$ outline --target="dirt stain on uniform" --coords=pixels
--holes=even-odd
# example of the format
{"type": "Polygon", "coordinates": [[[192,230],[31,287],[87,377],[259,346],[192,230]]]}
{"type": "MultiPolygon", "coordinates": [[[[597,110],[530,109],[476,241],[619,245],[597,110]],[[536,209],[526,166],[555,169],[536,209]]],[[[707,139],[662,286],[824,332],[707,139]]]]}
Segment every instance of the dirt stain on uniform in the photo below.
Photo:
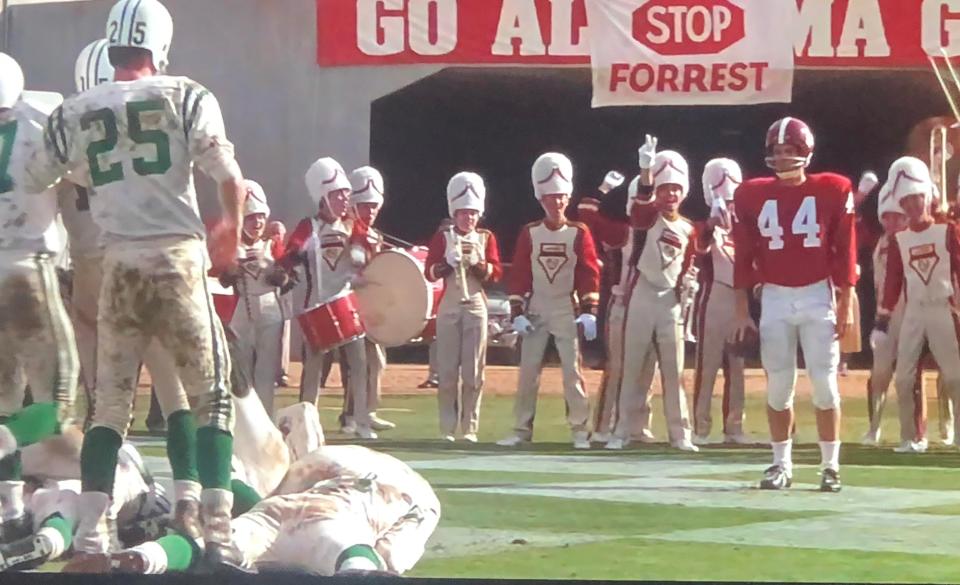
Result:
{"type": "Polygon", "coordinates": [[[7,278],[0,286],[0,329],[6,330],[15,337],[24,338],[32,336],[43,329],[43,319],[41,315],[39,299],[40,293],[33,286],[27,276],[21,275],[15,275],[7,278]]]}

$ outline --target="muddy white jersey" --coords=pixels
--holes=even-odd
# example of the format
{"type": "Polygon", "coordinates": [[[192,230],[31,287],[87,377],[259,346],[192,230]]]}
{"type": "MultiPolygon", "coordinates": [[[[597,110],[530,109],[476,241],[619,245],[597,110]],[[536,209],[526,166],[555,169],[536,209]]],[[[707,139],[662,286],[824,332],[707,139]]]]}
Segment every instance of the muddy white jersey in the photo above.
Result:
{"type": "Polygon", "coordinates": [[[30,170],[36,185],[48,185],[69,171],[90,187],[89,202],[93,217],[104,233],[105,241],[156,238],[181,235],[203,237],[205,232],[198,210],[192,172],[194,164],[218,182],[240,175],[234,160],[233,145],[226,139],[221,110],[215,97],[202,86],[186,77],[154,76],[133,81],[105,83],[68,99],[50,115],[46,128],[45,146],[46,156],[30,170]]]}
{"type": "Polygon", "coordinates": [[[717,226],[713,231],[713,238],[710,253],[710,257],[713,267],[713,275],[714,281],[732,287],[734,286],[734,279],[733,275],[735,254],[732,234],[724,228],[717,226]]]}
{"type": "Polygon", "coordinates": [[[919,232],[909,229],[899,232],[895,236],[902,262],[905,283],[907,304],[935,302],[947,299],[954,295],[951,266],[951,255],[947,245],[949,224],[934,224],[919,232]]]}
{"type": "Polygon", "coordinates": [[[694,234],[694,227],[690,222],[682,217],[671,221],[658,214],[652,226],[646,230],[646,236],[636,268],[650,284],[660,289],[670,289],[676,286],[684,268],[684,260],[694,234]]]}
{"type": "Polygon", "coordinates": [[[0,115],[0,249],[36,252],[56,252],[58,247],[55,238],[55,230],[51,229],[56,215],[56,195],[53,189],[38,189],[30,179],[26,169],[32,162],[44,159],[43,131],[46,115],[22,101],[0,115]]]}

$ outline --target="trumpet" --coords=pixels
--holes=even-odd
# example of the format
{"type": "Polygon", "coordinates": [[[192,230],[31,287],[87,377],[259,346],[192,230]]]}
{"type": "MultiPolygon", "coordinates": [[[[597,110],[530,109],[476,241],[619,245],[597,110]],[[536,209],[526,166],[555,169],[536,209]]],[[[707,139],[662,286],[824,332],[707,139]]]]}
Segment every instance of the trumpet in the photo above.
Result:
{"type": "Polygon", "coordinates": [[[693,314],[695,301],[699,286],[697,279],[699,270],[696,266],[691,265],[683,278],[681,289],[681,316],[683,321],[684,339],[688,342],[697,342],[695,333],[693,329],[693,314]]]}
{"type": "Polygon", "coordinates": [[[456,232],[455,227],[451,225],[449,229],[456,250],[460,259],[455,270],[458,286],[461,292],[460,304],[470,304],[470,300],[468,288],[468,282],[466,272],[466,259],[463,252],[463,238],[456,232]]]}
{"type": "Polygon", "coordinates": [[[960,107],[955,93],[960,93],[960,77],[950,59],[950,54],[942,47],[940,51],[952,84],[947,81],[937,62],[933,56],[929,54],[928,59],[935,75],[947,101],[955,121],[952,126],[939,125],[931,130],[929,149],[929,160],[931,175],[935,186],[939,189],[941,210],[946,211],[949,206],[947,174],[947,161],[950,157],[950,147],[948,139],[949,128],[956,128],[960,123],[960,107]]]}

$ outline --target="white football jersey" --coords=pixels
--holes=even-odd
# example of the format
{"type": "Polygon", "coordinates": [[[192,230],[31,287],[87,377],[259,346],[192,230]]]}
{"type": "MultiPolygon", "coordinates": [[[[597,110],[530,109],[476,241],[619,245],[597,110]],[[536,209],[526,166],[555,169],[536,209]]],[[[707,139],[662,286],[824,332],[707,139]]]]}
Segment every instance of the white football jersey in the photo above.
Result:
{"type": "Polygon", "coordinates": [[[31,170],[37,185],[49,184],[69,171],[90,186],[89,202],[93,217],[104,233],[105,241],[156,238],[181,235],[203,237],[205,232],[198,210],[192,172],[194,164],[218,182],[237,175],[233,146],[226,138],[221,111],[216,98],[202,86],[186,77],[152,76],[133,81],[105,83],[68,99],[49,117],[46,130],[46,156],[44,162],[31,170]]]}
{"type": "Polygon", "coordinates": [[[36,252],[59,252],[54,224],[57,204],[55,191],[51,189],[36,189],[29,177],[27,167],[35,161],[44,159],[44,127],[46,115],[22,101],[0,115],[0,249],[36,252]]]}
{"type": "Polygon", "coordinates": [[[90,209],[90,193],[87,188],[76,185],[68,180],[63,180],[57,187],[58,205],[62,222],[68,237],[70,254],[72,258],[97,256],[103,253],[100,244],[101,231],[94,221],[90,209]]]}

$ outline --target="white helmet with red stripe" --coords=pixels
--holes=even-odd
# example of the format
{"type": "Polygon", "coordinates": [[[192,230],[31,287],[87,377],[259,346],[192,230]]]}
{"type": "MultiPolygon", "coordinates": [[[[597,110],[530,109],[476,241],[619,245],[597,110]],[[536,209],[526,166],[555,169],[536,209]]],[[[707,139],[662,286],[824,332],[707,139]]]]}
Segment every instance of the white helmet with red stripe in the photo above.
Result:
{"type": "Polygon", "coordinates": [[[796,176],[811,163],[814,146],[814,136],[808,125],[797,118],[785,117],[773,123],[767,131],[766,140],[766,163],[768,167],[776,172],[779,177],[788,178],[796,176]],[[774,155],[774,147],[778,145],[789,145],[794,146],[797,152],[796,156],[774,155]]]}
{"type": "Polygon", "coordinates": [[[928,166],[920,159],[908,156],[904,156],[893,162],[888,172],[885,188],[889,188],[892,198],[898,208],[902,209],[901,203],[904,198],[911,195],[919,194],[924,195],[925,207],[929,208],[933,199],[934,187],[928,166]]]}
{"type": "Polygon", "coordinates": [[[689,191],[689,170],[688,165],[684,158],[679,153],[669,150],[659,152],[656,155],[652,169],[653,177],[653,186],[655,191],[659,186],[666,184],[675,184],[680,186],[682,191],[681,200],[686,197],[689,191]]]}
{"type": "Polygon", "coordinates": [[[717,196],[728,202],[733,200],[735,192],[742,182],[742,171],[737,162],[727,158],[717,158],[709,161],[705,166],[702,179],[704,200],[707,206],[712,206],[717,196]]]}
{"type": "Polygon", "coordinates": [[[484,214],[486,190],[482,177],[475,173],[467,172],[460,172],[453,176],[448,183],[447,190],[448,210],[451,218],[457,210],[465,209],[476,210],[480,215],[484,214]]]}
{"type": "Polygon", "coordinates": [[[903,214],[903,210],[894,196],[890,185],[885,183],[881,188],[878,195],[878,205],[877,214],[878,218],[882,218],[884,214],[888,213],[903,214]]]}
{"type": "Polygon", "coordinates": [[[355,207],[361,203],[372,203],[376,204],[378,208],[384,204],[384,181],[380,172],[374,168],[369,166],[365,166],[354,170],[350,174],[349,178],[351,185],[350,205],[355,207]]]}
{"type": "Polygon", "coordinates": [[[267,203],[267,198],[263,187],[255,181],[249,179],[245,179],[244,184],[246,195],[243,208],[243,217],[259,213],[269,217],[270,213],[270,209],[267,203]]]}
{"type": "Polygon", "coordinates": [[[325,157],[319,159],[312,164],[305,175],[305,181],[308,192],[316,205],[327,199],[332,193],[343,190],[351,190],[351,185],[343,168],[337,161],[330,157],[325,157]]]}
{"type": "Polygon", "coordinates": [[[531,175],[536,198],[539,200],[545,195],[561,194],[570,196],[573,192],[573,165],[569,158],[563,154],[550,152],[540,156],[532,166],[531,175]]]}

